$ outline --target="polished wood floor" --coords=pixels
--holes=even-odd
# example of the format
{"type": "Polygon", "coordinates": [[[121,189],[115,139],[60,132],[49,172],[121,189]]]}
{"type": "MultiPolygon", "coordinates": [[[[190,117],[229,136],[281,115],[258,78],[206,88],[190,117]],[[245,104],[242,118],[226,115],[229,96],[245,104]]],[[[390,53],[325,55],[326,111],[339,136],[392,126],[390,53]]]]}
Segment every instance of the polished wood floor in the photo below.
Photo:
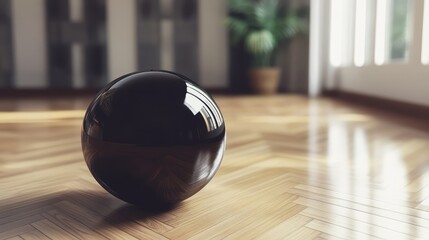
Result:
{"type": "Polygon", "coordinates": [[[97,184],[88,171],[82,156],[80,144],[80,130],[87,99],[43,100],[0,100],[0,239],[254,239],[429,239],[429,122],[353,105],[330,99],[310,99],[300,96],[275,96],[271,97],[217,97],[218,102],[226,120],[228,136],[227,150],[221,168],[211,183],[200,192],[170,211],[161,213],[147,213],[115,199],[97,184]]]}

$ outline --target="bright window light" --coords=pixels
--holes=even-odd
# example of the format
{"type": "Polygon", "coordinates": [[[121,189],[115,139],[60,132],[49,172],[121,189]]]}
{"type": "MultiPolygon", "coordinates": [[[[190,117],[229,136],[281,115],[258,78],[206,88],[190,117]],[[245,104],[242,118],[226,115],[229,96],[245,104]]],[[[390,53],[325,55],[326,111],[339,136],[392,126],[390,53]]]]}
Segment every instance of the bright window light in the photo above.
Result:
{"type": "Polygon", "coordinates": [[[377,65],[381,65],[385,62],[386,48],[386,43],[385,45],[386,37],[386,22],[387,4],[386,0],[378,0],[377,2],[376,19],[376,29],[375,50],[375,62],[377,65]]]}
{"type": "Polygon", "coordinates": [[[354,62],[356,66],[362,66],[365,64],[366,42],[366,26],[367,4],[367,0],[357,0],[356,3],[355,36],[354,62]]]}
{"type": "Polygon", "coordinates": [[[422,52],[421,54],[422,58],[421,60],[423,64],[429,64],[429,1],[425,0],[427,1],[424,1],[424,10],[423,29],[422,48],[422,52]]]}
{"type": "Polygon", "coordinates": [[[321,25],[320,20],[321,16],[320,11],[321,13],[321,7],[320,0],[311,0],[311,5],[312,7],[310,11],[311,16],[310,19],[310,53],[309,76],[309,92],[311,96],[317,96],[320,92],[320,86],[321,82],[320,75],[320,69],[321,63],[320,59],[321,53],[321,46],[320,41],[321,25]]]}
{"type": "Polygon", "coordinates": [[[342,4],[343,0],[332,0],[331,3],[330,34],[330,61],[331,65],[335,67],[340,66],[342,61],[343,47],[343,42],[341,37],[343,32],[342,23],[343,23],[342,19],[342,11],[343,13],[342,4]]]}

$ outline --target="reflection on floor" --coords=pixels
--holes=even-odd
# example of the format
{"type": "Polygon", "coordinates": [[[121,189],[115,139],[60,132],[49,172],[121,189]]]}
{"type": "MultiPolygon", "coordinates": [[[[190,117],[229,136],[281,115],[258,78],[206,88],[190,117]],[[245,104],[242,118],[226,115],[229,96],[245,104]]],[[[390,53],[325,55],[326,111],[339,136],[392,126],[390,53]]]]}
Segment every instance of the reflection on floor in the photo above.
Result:
{"type": "Polygon", "coordinates": [[[80,145],[80,130],[83,113],[89,99],[61,100],[0,100],[0,239],[14,238],[71,239],[105,238],[114,239],[203,239],[214,238],[247,239],[254,237],[261,239],[329,239],[333,238],[352,239],[405,239],[428,238],[429,228],[429,122],[352,105],[329,99],[310,99],[299,96],[275,96],[271,97],[217,97],[218,102],[226,120],[228,135],[227,151],[221,168],[211,183],[199,193],[169,212],[159,213],[143,212],[114,198],[103,190],[90,175],[83,160],[80,145]]]}

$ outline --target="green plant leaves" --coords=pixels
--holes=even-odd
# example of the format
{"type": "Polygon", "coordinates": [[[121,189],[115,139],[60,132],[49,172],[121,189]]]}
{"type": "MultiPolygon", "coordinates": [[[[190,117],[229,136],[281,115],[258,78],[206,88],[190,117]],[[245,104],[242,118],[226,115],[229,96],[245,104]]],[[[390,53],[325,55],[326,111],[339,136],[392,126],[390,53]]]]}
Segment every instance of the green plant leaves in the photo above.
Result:
{"type": "Polygon", "coordinates": [[[247,22],[243,20],[236,18],[230,17],[226,19],[226,23],[229,29],[231,30],[232,38],[233,43],[238,43],[241,39],[245,38],[244,37],[247,33],[249,29],[249,26],[247,22]]]}
{"type": "Polygon", "coordinates": [[[228,6],[229,10],[238,13],[247,14],[251,12],[253,7],[254,1],[252,0],[229,0],[228,2],[228,6]]]}
{"type": "Polygon", "coordinates": [[[293,37],[300,32],[305,30],[305,23],[299,18],[293,14],[291,14],[287,16],[278,20],[276,26],[276,38],[279,40],[285,40],[289,39],[293,37]]]}
{"type": "Polygon", "coordinates": [[[269,63],[271,58],[275,52],[276,47],[282,42],[288,42],[296,35],[307,30],[307,23],[302,19],[306,18],[308,7],[285,11],[279,9],[278,0],[229,0],[228,4],[230,12],[230,16],[226,19],[226,23],[231,33],[231,41],[236,44],[244,41],[246,50],[251,54],[253,58],[262,59],[257,65],[264,65],[269,63]]]}
{"type": "Polygon", "coordinates": [[[276,42],[273,35],[270,31],[266,30],[262,30],[260,31],[254,31],[248,34],[247,38],[246,39],[246,47],[250,53],[257,55],[258,54],[262,54],[270,52],[275,49],[276,43],[276,42]]]}

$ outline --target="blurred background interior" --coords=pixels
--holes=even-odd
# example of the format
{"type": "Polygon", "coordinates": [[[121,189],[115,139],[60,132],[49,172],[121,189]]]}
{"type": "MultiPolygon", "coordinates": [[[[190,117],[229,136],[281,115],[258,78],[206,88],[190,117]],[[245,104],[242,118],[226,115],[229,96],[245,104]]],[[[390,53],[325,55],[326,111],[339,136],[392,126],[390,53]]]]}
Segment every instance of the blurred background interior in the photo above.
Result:
{"type": "MultiPolygon", "coordinates": [[[[226,18],[229,11],[226,1],[188,0],[127,0],[123,1],[109,0],[37,0],[33,1],[17,0],[0,0],[0,88],[9,90],[24,89],[81,89],[98,88],[117,77],[129,72],[151,69],[160,69],[177,71],[191,78],[207,89],[241,93],[249,92],[246,69],[247,59],[246,54],[239,45],[234,46],[230,44],[226,18]]],[[[308,35],[302,34],[291,43],[291,48],[283,47],[279,65],[283,70],[280,87],[280,91],[307,92],[309,43],[308,35]]],[[[292,4],[309,6],[308,1],[282,1],[281,5],[292,4]]]]}
{"type": "MultiPolygon", "coordinates": [[[[123,1],[107,0],[0,0],[0,87],[4,93],[22,89],[97,89],[119,76],[129,72],[151,69],[173,70],[188,76],[206,89],[232,93],[251,93],[248,70],[250,65],[249,54],[245,47],[246,38],[233,44],[234,28],[228,29],[227,17],[236,15],[236,8],[229,6],[226,1],[190,0],[127,0],[123,1]]],[[[349,92],[424,105],[429,105],[428,83],[429,41],[428,7],[422,1],[400,0],[359,1],[351,0],[345,1],[333,0],[322,3],[316,1],[282,0],[277,8],[294,9],[307,9],[308,14],[302,14],[301,18],[308,26],[306,30],[298,32],[289,38],[286,44],[276,44],[275,64],[280,70],[279,92],[300,93],[316,96],[324,92],[349,92]]]]}
{"type": "MultiPolygon", "coordinates": [[[[254,93],[250,83],[248,70],[252,64],[246,46],[247,36],[234,40],[237,30],[228,25],[230,17],[243,16],[240,8],[232,6],[225,0],[218,1],[198,0],[127,0],[123,1],[107,0],[0,0],[0,87],[3,95],[24,90],[63,89],[97,89],[119,76],[129,72],[151,69],[173,70],[188,76],[207,89],[225,93],[254,93]]],[[[376,1],[332,0],[323,2],[304,0],[281,0],[278,9],[303,9],[304,13],[299,16],[306,28],[289,36],[287,40],[275,45],[275,65],[280,71],[279,82],[276,86],[276,92],[299,93],[315,96],[325,93],[354,93],[422,105],[429,105],[428,83],[427,79],[429,58],[429,33],[428,6],[422,0],[380,0],[376,1]]],[[[253,21],[244,15],[242,21],[253,21]]]]}

